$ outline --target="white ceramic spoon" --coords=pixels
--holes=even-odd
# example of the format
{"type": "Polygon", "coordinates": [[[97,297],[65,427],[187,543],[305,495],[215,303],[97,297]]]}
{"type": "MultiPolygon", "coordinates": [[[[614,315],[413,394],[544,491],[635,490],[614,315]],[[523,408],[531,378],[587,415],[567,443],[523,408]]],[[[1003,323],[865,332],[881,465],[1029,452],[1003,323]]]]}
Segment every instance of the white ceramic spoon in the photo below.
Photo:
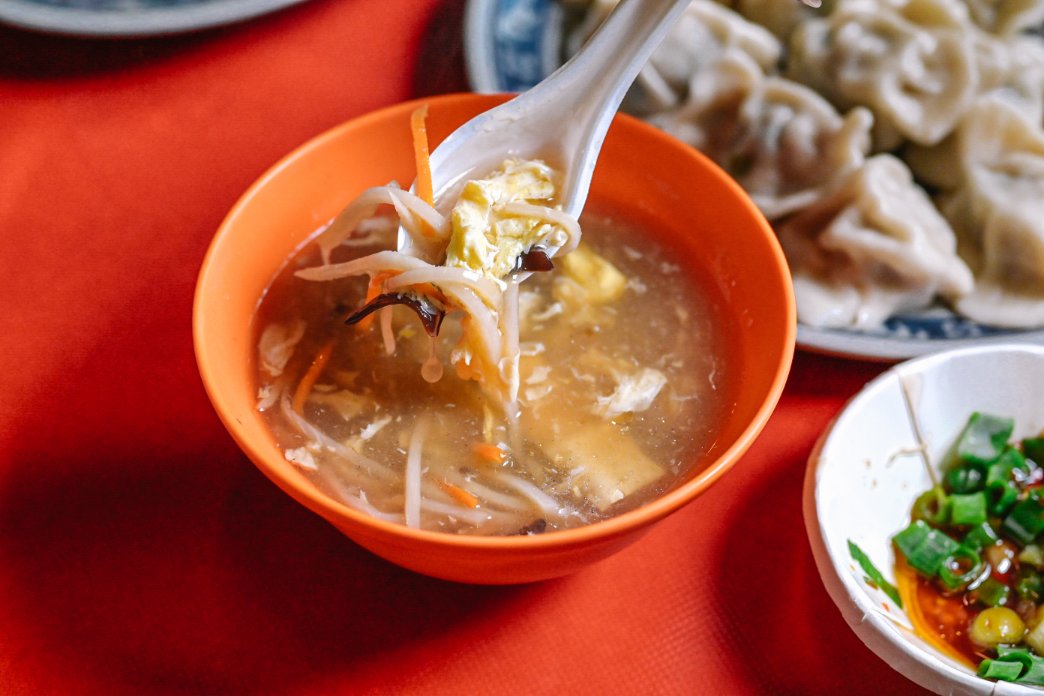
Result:
{"type": "MultiPolygon", "coordinates": [[[[469,176],[481,176],[499,166],[506,158],[542,159],[564,173],[559,201],[565,213],[578,218],[586,201],[596,161],[611,121],[629,87],[690,0],[622,0],[598,30],[570,60],[537,85],[504,104],[476,116],[448,136],[430,156],[433,186],[436,202],[469,176]]],[[[410,246],[409,235],[400,229],[397,243],[400,251],[410,246]]],[[[547,249],[551,256],[557,249],[547,249]]]]}

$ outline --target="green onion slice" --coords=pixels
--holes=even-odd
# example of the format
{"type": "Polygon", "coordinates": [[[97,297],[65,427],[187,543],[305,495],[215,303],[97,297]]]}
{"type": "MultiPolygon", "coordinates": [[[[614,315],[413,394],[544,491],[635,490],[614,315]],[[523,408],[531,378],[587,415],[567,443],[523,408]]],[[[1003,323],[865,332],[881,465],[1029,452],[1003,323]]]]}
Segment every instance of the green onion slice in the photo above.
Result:
{"type": "Polygon", "coordinates": [[[1044,506],[1035,498],[1031,497],[1018,502],[1002,522],[1002,530],[1013,540],[1022,546],[1026,546],[1034,541],[1039,533],[1044,530],[1044,506]]]}
{"type": "Polygon", "coordinates": [[[913,506],[911,515],[914,520],[924,520],[936,525],[944,525],[949,521],[951,504],[950,497],[946,494],[941,486],[936,486],[921,494],[916,500],[913,506]]]}
{"type": "Polygon", "coordinates": [[[975,464],[966,464],[949,469],[944,476],[945,488],[952,493],[962,494],[973,493],[982,489],[984,485],[985,476],[981,465],[975,464]]]}
{"type": "Polygon", "coordinates": [[[866,581],[873,586],[877,587],[883,591],[898,607],[902,608],[903,606],[898,590],[892,583],[887,580],[861,548],[849,539],[848,542],[848,548],[852,558],[857,562],[866,574],[866,581]]]}
{"type": "Polygon", "coordinates": [[[1005,485],[1012,485],[1016,483],[1012,474],[1017,470],[1024,476],[1028,469],[1025,458],[1015,449],[1008,446],[999,457],[987,466],[984,486],[1005,485]]]}
{"type": "Polygon", "coordinates": [[[987,658],[980,664],[977,674],[982,677],[1040,686],[1044,685],[1044,659],[1029,651],[1024,648],[1000,645],[997,649],[998,655],[996,659],[991,660],[987,658]]]}
{"type": "Polygon", "coordinates": [[[1021,599],[1030,600],[1036,603],[1044,596],[1044,579],[1038,571],[1033,568],[1026,566],[1020,566],[1016,572],[1015,587],[1015,591],[1021,599]]]}
{"type": "Polygon", "coordinates": [[[997,648],[997,660],[1018,662],[1028,669],[1033,658],[1033,654],[1027,648],[1008,645],[999,645],[997,648]]]}
{"type": "Polygon", "coordinates": [[[944,560],[955,552],[960,545],[944,533],[934,529],[921,520],[917,520],[893,537],[893,542],[909,563],[915,570],[930,578],[936,577],[944,560]]]}
{"type": "Polygon", "coordinates": [[[1009,587],[1003,583],[989,576],[974,589],[970,591],[970,595],[977,601],[990,607],[1003,606],[1007,604],[1010,597],[1011,591],[1009,587]]]}
{"type": "Polygon", "coordinates": [[[1019,662],[1010,662],[997,659],[992,659],[986,658],[980,664],[977,672],[977,676],[989,679],[994,679],[1011,682],[1016,681],[1024,669],[1023,665],[1019,662]]]}
{"type": "Polygon", "coordinates": [[[1034,654],[1030,654],[1030,662],[1027,669],[1015,680],[1019,683],[1040,686],[1044,686],[1044,659],[1034,654]]]}
{"type": "Polygon", "coordinates": [[[938,568],[938,577],[948,590],[963,589],[982,574],[984,563],[978,552],[959,545],[958,548],[944,559],[938,568]]]}
{"type": "Polygon", "coordinates": [[[1007,443],[1014,429],[1014,419],[978,412],[974,412],[956,442],[956,453],[959,460],[966,462],[972,462],[986,464],[995,459],[1001,452],[1007,443]]]}
{"type": "Polygon", "coordinates": [[[985,493],[979,492],[966,494],[955,494],[951,496],[950,520],[952,524],[965,526],[983,524],[987,519],[987,499],[985,493]]]}
{"type": "Polygon", "coordinates": [[[987,521],[983,523],[973,526],[967,533],[961,543],[965,546],[980,552],[984,548],[994,545],[999,541],[999,537],[991,525],[987,521]]]}
{"type": "Polygon", "coordinates": [[[1010,482],[1005,483],[995,482],[988,485],[985,491],[987,502],[987,506],[989,514],[995,516],[1001,516],[1007,514],[1016,502],[1018,497],[1018,489],[1010,482]]]}
{"type": "Polygon", "coordinates": [[[1044,437],[1038,437],[1036,438],[1027,438],[1022,441],[1022,451],[1025,457],[1033,461],[1039,466],[1044,466],[1044,437]]]}

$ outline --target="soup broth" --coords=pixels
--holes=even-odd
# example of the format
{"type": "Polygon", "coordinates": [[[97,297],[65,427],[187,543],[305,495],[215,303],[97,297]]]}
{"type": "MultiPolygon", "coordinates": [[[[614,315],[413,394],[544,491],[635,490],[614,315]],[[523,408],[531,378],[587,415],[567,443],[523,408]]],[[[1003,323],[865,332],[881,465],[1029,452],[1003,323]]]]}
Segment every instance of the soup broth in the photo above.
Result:
{"type": "MultiPolygon", "coordinates": [[[[611,215],[584,217],[584,242],[574,253],[556,259],[553,272],[535,273],[519,287],[518,413],[505,415],[474,381],[462,379],[449,364],[449,354],[461,331],[461,318],[449,313],[436,340],[431,340],[415,314],[401,305],[391,309],[390,327],[377,320],[346,327],[343,319],[364,303],[368,281],[357,277],[317,283],[294,276],[295,271],[320,263],[314,242],[302,248],[272,282],[257,314],[259,405],[281,450],[325,492],[348,505],[389,521],[452,534],[534,534],[589,524],[638,507],[689,477],[713,445],[730,379],[713,293],[691,283],[675,253],[611,215]],[[409,496],[420,497],[420,519],[408,520],[409,496]],[[388,333],[394,337],[395,354],[388,353],[388,333]]],[[[375,218],[362,227],[369,236],[336,249],[334,262],[375,252],[393,240],[394,220],[375,218]]]]}

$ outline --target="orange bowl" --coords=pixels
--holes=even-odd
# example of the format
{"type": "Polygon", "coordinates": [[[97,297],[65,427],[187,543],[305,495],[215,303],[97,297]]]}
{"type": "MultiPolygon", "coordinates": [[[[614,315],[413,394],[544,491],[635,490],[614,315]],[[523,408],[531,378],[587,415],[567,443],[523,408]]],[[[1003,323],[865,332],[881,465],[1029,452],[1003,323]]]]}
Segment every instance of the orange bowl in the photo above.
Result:
{"type": "MultiPolygon", "coordinates": [[[[528,582],[568,574],[611,555],[637,539],[650,526],[700,495],[741,457],[764,426],[781,394],[792,358],[795,335],[795,310],[790,275],[772,230],[742,190],[709,160],[667,135],[630,117],[618,116],[609,130],[592,184],[591,199],[605,203],[682,254],[695,281],[712,291],[724,307],[722,330],[737,384],[721,396],[728,400],[715,445],[690,478],[648,504],[605,521],[578,528],[533,536],[494,537],[462,536],[412,529],[372,518],[325,495],[285,459],[256,406],[254,317],[263,293],[282,264],[298,246],[366,188],[391,181],[410,182],[415,172],[408,119],[419,102],[396,105],[353,120],[314,138],[275,165],[242,196],[221,225],[202,264],[194,300],[194,342],[199,371],[215,409],[236,442],[265,475],[301,503],[327,520],[358,544],[400,566],[443,579],[488,584],[528,582]]],[[[428,132],[433,145],[470,117],[503,101],[505,97],[467,94],[429,98],[428,132]]]]}

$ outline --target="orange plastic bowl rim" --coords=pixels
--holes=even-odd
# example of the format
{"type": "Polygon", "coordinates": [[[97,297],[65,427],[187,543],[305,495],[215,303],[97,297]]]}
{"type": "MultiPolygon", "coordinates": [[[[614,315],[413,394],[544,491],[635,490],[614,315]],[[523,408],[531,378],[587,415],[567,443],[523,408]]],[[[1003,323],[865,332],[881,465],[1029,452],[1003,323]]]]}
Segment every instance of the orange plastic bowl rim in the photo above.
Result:
{"type": "Polygon", "coordinates": [[[267,285],[293,251],[364,189],[391,181],[410,182],[415,172],[408,117],[422,102],[429,105],[428,132],[433,146],[470,117],[506,99],[501,95],[460,94],[398,104],[349,121],[314,138],[271,167],[236,203],[217,231],[200,269],[193,309],[194,344],[200,374],[214,408],[236,442],[263,473],[295,499],[327,520],[358,544],[396,564],[432,576],[455,581],[489,584],[529,582],[569,574],[621,550],[655,523],[700,495],[740,458],[764,427],[782,392],[793,356],[796,320],[791,277],[773,232],[751,201],[732,180],[704,156],[645,123],[618,115],[605,141],[591,189],[591,200],[604,200],[693,259],[706,276],[699,280],[717,287],[725,304],[730,361],[736,361],[741,376],[709,462],[688,480],[642,507],[588,526],[541,535],[505,537],[460,536],[412,529],[372,518],[323,494],[286,460],[256,408],[254,315],[267,285]]]}

